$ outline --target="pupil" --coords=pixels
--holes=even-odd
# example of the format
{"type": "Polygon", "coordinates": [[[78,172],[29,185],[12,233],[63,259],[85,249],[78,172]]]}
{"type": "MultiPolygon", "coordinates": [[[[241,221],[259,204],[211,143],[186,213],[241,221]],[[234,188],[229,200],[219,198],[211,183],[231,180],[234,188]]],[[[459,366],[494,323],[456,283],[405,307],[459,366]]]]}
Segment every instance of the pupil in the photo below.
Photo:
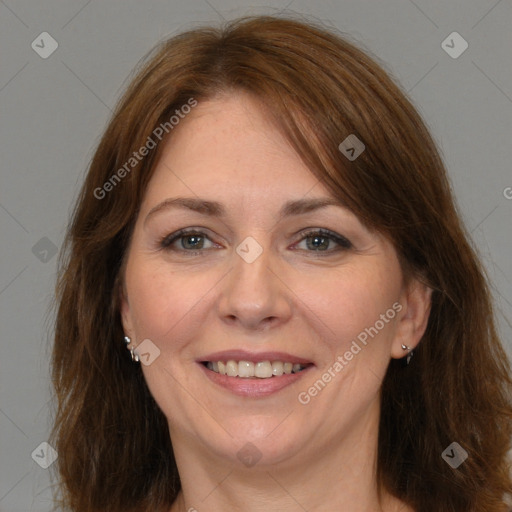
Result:
{"type": "Polygon", "coordinates": [[[326,239],[327,238],[323,237],[316,236],[312,238],[312,244],[315,249],[322,248],[326,248],[326,239]]]}
{"type": "Polygon", "coordinates": [[[200,245],[201,237],[199,236],[194,235],[190,235],[184,238],[184,247],[187,248],[198,248],[201,244],[200,245]]]}

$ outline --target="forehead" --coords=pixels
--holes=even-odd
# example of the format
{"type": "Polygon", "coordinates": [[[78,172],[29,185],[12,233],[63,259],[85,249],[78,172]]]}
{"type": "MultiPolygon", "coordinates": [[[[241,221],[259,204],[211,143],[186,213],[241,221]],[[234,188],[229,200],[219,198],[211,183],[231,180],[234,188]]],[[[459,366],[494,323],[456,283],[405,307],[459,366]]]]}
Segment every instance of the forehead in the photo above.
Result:
{"type": "Polygon", "coordinates": [[[221,196],[230,197],[237,196],[246,200],[260,200],[270,195],[296,198],[306,196],[314,187],[316,194],[329,195],[274,124],[267,109],[251,95],[240,92],[201,102],[174,128],[157,163],[146,193],[147,202],[155,202],[172,193],[221,196]]]}

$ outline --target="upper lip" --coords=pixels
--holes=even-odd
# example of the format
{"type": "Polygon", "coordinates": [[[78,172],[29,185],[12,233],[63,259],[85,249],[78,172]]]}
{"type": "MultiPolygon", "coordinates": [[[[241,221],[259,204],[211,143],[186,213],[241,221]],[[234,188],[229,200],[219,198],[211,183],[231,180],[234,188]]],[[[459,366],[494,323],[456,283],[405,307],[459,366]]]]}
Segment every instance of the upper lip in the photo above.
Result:
{"type": "Polygon", "coordinates": [[[227,350],[225,351],[215,352],[200,358],[197,362],[215,362],[220,361],[225,362],[230,360],[239,361],[247,361],[255,363],[266,361],[277,361],[288,362],[306,365],[312,363],[312,361],[307,359],[296,356],[288,353],[276,351],[258,352],[259,353],[243,350],[227,350]]]}

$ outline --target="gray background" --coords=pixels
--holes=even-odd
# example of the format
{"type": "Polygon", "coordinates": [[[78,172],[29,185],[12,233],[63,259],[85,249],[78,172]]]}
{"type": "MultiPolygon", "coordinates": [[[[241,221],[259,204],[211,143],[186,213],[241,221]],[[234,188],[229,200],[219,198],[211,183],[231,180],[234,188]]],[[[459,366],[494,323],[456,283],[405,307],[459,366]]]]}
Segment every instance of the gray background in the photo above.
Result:
{"type": "Polygon", "coordinates": [[[500,327],[510,353],[512,296],[512,249],[511,245],[512,175],[511,170],[512,100],[512,6],[510,1],[472,0],[358,0],[276,1],[271,4],[230,0],[72,1],[0,0],[0,84],[1,152],[0,225],[2,232],[0,286],[1,344],[0,373],[0,512],[49,511],[51,502],[49,472],[38,465],[31,455],[48,436],[50,425],[48,361],[52,330],[48,309],[52,299],[57,257],[53,253],[62,243],[68,216],[91,156],[131,70],[157,41],[200,23],[213,22],[246,14],[276,13],[284,9],[310,15],[351,35],[373,54],[402,85],[430,127],[447,165],[463,217],[489,273],[495,296],[500,327]],[[454,60],[440,45],[455,30],[470,44],[467,50],[454,60]],[[58,50],[43,60],[30,44],[46,31],[58,42],[58,50]]]}

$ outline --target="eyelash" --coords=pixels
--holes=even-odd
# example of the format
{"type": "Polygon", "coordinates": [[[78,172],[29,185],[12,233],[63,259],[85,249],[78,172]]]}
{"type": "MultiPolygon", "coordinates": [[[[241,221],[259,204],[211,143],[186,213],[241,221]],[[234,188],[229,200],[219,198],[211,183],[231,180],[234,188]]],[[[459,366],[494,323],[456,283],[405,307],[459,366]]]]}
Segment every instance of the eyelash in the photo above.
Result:
{"type": "MultiPolygon", "coordinates": [[[[323,256],[324,254],[328,255],[353,248],[352,244],[348,239],[329,230],[323,229],[317,229],[302,233],[302,238],[296,243],[300,243],[308,238],[318,237],[334,241],[339,247],[333,250],[319,251],[312,250],[310,251],[306,250],[306,252],[312,252],[323,256]]],[[[203,249],[198,251],[183,249],[172,248],[171,245],[178,240],[192,235],[203,237],[211,241],[208,237],[207,234],[199,230],[191,229],[182,229],[172,234],[167,235],[160,240],[159,245],[160,248],[166,251],[178,251],[186,254],[190,256],[203,255],[207,249],[203,249]]]]}

